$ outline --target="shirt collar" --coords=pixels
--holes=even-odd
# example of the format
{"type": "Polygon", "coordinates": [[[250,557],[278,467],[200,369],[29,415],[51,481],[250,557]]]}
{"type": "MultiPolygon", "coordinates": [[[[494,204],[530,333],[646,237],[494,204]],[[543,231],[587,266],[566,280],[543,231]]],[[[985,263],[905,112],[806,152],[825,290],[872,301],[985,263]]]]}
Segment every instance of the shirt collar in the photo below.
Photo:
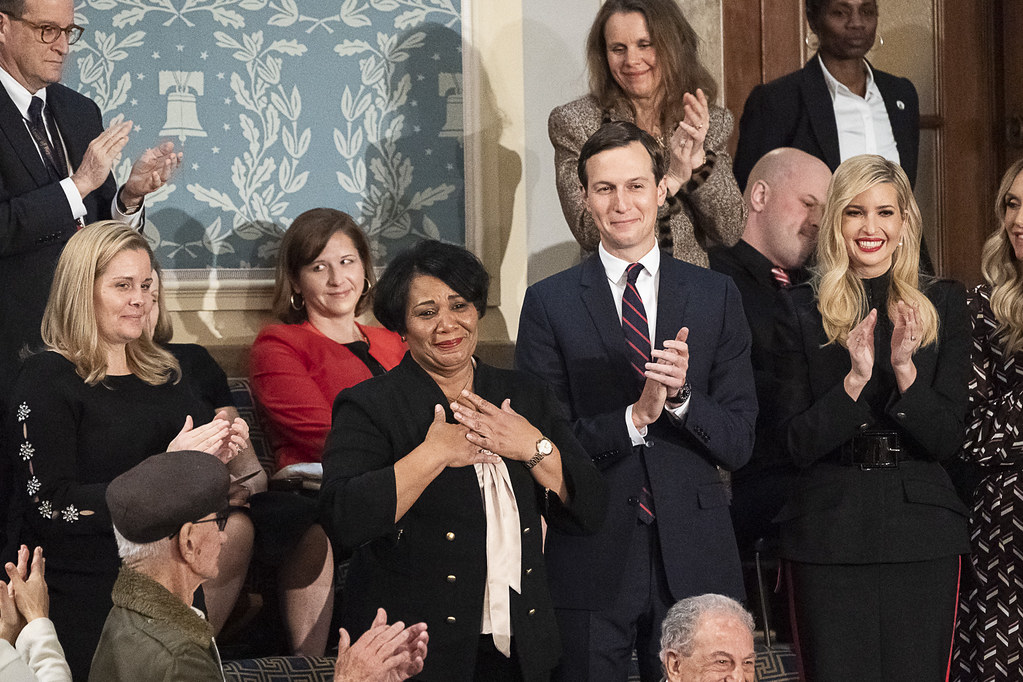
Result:
{"type": "MultiPolygon", "coordinates": [[[[817,58],[823,73],[832,101],[839,94],[854,96],[854,93],[846,86],[837,80],[828,70],[819,54],[817,58]]],[[[868,99],[871,95],[874,88],[874,79],[872,69],[867,61],[863,59],[863,63],[866,70],[866,97],[862,99],[868,99]]]]}
{"type": "MultiPolygon", "coordinates": [[[[9,73],[4,69],[0,67],[0,82],[21,114],[23,118],[27,119],[29,107],[32,101],[33,93],[31,93],[9,73]]],[[[42,99],[46,105],[46,88],[44,87],[34,94],[42,99]]]]}
{"type": "MultiPolygon", "coordinates": [[[[598,254],[608,279],[615,284],[622,284],[625,280],[625,273],[627,268],[631,263],[614,256],[607,251],[602,242],[598,246],[598,254]]],[[[651,276],[656,276],[660,262],[660,250],[656,244],[643,256],[638,261],[651,276]]]]}

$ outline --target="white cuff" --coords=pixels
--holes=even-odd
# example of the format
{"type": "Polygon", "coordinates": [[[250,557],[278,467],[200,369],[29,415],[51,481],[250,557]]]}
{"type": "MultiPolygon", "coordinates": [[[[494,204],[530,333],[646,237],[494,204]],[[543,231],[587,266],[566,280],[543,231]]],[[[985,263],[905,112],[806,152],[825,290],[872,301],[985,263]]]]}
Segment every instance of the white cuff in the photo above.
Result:
{"type": "Polygon", "coordinates": [[[633,446],[634,445],[645,445],[648,428],[644,427],[640,430],[635,425],[632,418],[633,410],[633,406],[629,405],[626,409],[625,418],[627,429],[633,446]]]}
{"type": "Polygon", "coordinates": [[[120,188],[118,188],[111,203],[111,214],[113,219],[126,224],[138,231],[142,227],[144,211],[144,199],[135,212],[131,214],[125,214],[119,208],[118,203],[118,199],[120,188]]]}
{"type": "Polygon", "coordinates": [[[63,179],[59,183],[65,195],[73,216],[76,220],[84,218],[87,212],[83,199],[78,189],[71,177],[63,179]]]}

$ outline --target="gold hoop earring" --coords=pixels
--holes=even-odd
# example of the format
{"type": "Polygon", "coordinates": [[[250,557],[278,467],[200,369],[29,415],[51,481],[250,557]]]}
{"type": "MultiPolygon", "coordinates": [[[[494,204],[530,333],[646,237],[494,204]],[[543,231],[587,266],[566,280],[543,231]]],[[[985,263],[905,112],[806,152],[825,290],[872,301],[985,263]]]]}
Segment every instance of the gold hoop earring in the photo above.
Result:
{"type": "Polygon", "coordinates": [[[819,38],[812,31],[804,37],[804,43],[807,48],[811,51],[816,52],[819,47],[819,38]],[[814,40],[810,41],[812,37],[814,40]]]}
{"type": "Polygon", "coordinates": [[[878,44],[879,47],[883,47],[885,44],[885,42],[882,35],[878,34],[877,33],[876,37],[878,44]]]}
{"type": "Polygon", "coordinates": [[[290,297],[290,304],[292,309],[296,311],[301,311],[304,307],[304,299],[302,298],[300,293],[292,293],[290,297]],[[299,298],[300,304],[296,304],[296,294],[299,298]]]}
{"type": "Polygon", "coordinates": [[[372,288],[373,284],[369,281],[368,277],[364,277],[364,289],[362,293],[362,297],[368,294],[372,288]]]}

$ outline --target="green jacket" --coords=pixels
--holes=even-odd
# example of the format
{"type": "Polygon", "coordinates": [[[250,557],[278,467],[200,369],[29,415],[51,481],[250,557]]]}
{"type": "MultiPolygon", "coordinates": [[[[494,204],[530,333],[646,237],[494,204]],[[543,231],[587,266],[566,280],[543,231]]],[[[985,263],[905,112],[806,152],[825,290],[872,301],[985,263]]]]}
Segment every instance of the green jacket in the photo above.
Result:
{"type": "Polygon", "coordinates": [[[89,679],[94,682],[181,680],[200,682],[224,682],[222,667],[209,623],[190,607],[158,583],[143,574],[122,566],[112,592],[113,607],[106,620],[92,664],[89,679]]]}

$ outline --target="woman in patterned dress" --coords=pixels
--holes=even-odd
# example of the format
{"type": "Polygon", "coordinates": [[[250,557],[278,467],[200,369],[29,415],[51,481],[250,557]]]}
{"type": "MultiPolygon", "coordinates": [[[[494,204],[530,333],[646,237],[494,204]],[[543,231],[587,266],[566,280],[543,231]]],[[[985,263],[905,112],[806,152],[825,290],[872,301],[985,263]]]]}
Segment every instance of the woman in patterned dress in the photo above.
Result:
{"type": "Polygon", "coordinates": [[[953,679],[968,682],[1019,679],[1023,642],[1020,626],[1023,619],[1023,550],[1023,478],[1019,475],[1023,459],[1023,440],[1019,433],[1023,420],[1023,209],[1023,158],[1012,164],[1003,177],[995,205],[999,226],[983,245],[982,272],[987,283],[978,286],[967,297],[973,323],[972,375],[969,385],[970,411],[967,418],[967,435],[962,456],[984,474],[974,492],[970,526],[974,583],[962,593],[953,679]]]}

